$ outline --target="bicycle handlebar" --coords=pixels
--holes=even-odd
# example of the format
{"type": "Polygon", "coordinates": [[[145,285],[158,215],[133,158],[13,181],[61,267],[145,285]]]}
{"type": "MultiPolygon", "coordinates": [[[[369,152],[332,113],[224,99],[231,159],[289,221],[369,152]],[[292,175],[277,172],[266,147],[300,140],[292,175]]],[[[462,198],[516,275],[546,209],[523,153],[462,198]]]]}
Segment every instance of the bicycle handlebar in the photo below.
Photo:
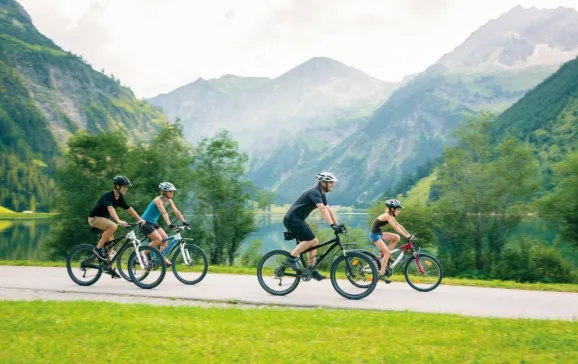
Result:
{"type": "Polygon", "coordinates": [[[179,232],[185,230],[191,230],[190,226],[187,226],[182,225],[178,226],[175,226],[174,231],[179,232]]]}

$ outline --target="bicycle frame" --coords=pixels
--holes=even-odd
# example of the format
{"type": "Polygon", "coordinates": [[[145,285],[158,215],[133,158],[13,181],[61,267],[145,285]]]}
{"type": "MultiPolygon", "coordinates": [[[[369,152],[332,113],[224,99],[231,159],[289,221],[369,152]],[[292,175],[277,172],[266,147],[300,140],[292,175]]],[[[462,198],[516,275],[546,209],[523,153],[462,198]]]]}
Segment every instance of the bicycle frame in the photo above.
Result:
{"type": "MultiPolygon", "coordinates": [[[[188,250],[185,249],[185,245],[184,241],[188,239],[181,237],[181,229],[179,229],[175,235],[166,238],[161,240],[161,244],[166,241],[170,241],[168,247],[160,253],[165,256],[172,254],[178,244],[180,248],[182,255],[186,265],[190,265],[191,261],[191,258],[188,250]]],[[[191,238],[187,240],[192,240],[191,238]]]]}
{"type": "MultiPolygon", "coordinates": [[[[304,267],[306,267],[305,257],[306,253],[320,248],[328,245],[332,244],[330,248],[321,255],[319,257],[314,264],[314,265],[309,268],[310,271],[314,271],[328,254],[336,247],[339,247],[343,251],[344,255],[347,255],[347,251],[341,241],[338,235],[336,235],[335,238],[328,241],[322,244],[309,248],[302,252],[301,251],[300,257],[304,267]]],[[[299,245],[299,243],[301,242],[297,241],[299,245]]]]}
{"type": "MultiPolygon", "coordinates": [[[[393,270],[395,267],[403,258],[409,251],[412,251],[411,255],[416,259],[417,266],[421,274],[424,274],[424,271],[418,256],[419,252],[419,247],[416,251],[411,240],[402,246],[391,251],[390,256],[396,252],[401,251],[401,252],[390,266],[391,269],[393,270]]],[[[412,257],[410,256],[401,263],[402,267],[412,257]]],[[[379,258],[380,260],[383,256],[383,252],[379,258]]]]}

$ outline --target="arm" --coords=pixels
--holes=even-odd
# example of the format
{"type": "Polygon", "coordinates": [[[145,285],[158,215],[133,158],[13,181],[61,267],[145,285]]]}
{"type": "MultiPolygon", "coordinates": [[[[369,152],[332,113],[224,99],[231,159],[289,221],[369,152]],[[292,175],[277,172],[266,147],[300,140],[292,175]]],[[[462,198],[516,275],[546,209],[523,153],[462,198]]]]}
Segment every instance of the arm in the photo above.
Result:
{"type": "Polygon", "coordinates": [[[107,206],[109,213],[114,220],[123,227],[126,227],[126,222],[122,221],[118,216],[113,206],[111,205],[112,206],[107,206]]]}
{"type": "Polygon", "coordinates": [[[394,229],[399,233],[405,237],[407,238],[411,235],[398,223],[397,222],[393,217],[388,214],[386,214],[385,217],[386,219],[392,227],[394,229]]]}
{"type": "Polygon", "coordinates": [[[175,202],[171,200],[171,208],[174,214],[179,218],[181,222],[185,223],[186,221],[180,211],[179,211],[174,203],[175,202]]]}
{"type": "Polygon", "coordinates": [[[326,206],[326,207],[328,210],[331,218],[334,224],[339,225],[337,220],[336,216],[332,210],[329,206],[326,206]]]}
{"type": "Polygon", "coordinates": [[[172,223],[170,221],[168,213],[165,209],[160,198],[156,197],[154,200],[155,205],[157,206],[162,215],[163,219],[167,225],[172,225],[172,223]]]}
{"type": "Polygon", "coordinates": [[[396,219],[392,217],[392,218],[401,229],[402,230],[409,236],[412,234],[409,234],[405,228],[395,220],[396,219]]]}
{"type": "Polygon", "coordinates": [[[131,207],[127,210],[127,212],[140,222],[143,222],[142,218],[141,218],[135,210],[131,207]]]}
{"type": "Polygon", "coordinates": [[[330,209],[327,207],[322,203],[317,203],[316,205],[324,220],[330,225],[334,224],[333,219],[330,213],[330,209]]]}

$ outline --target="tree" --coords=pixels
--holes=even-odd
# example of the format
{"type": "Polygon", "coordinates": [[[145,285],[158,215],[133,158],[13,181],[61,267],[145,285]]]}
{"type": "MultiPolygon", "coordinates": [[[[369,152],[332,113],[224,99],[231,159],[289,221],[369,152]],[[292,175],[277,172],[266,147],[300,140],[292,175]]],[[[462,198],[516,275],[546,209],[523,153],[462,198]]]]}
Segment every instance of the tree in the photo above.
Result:
{"type": "Polygon", "coordinates": [[[560,230],[561,236],[573,246],[578,248],[578,189],[575,187],[578,186],[578,152],[574,152],[565,160],[554,165],[554,180],[556,183],[556,187],[552,194],[545,197],[536,204],[539,208],[538,210],[541,216],[548,219],[554,220],[560,230]]]}
{"type": "MultiPolygon", "coordinates": [[[[102,193],[112,189],[112,180],[116,174],[123,174],[124,167],[127,163],[128,146],[125,137],[119,132],[91,135],[81,131],[68,139],[68,150],[65,156],[65,165],[57,171],[56,178],[57,184],[55,210],[58,214],[56,218],[53,237],[47,244],[54,257],[63,258],[74,245],[86,242],[96,242],[96,236],[90,233],[87,220],[90,209],[102,193]]],[[[130,191],[126,197],[130,203],[130,191]]]]}
{"type": "Polygon", "coordinates": [[[434,204],[435,212],[441,214],[437,218],[442,254],[454,261],[470,261],[469,251],[473,249],[475,270],[489,272],[493,263],[498,260],[510,232],[519,222],[523,213],[523,203],[539,186],[536,163],[530,146],[513,138],[507,138],[497,146],[490,144],[492,115],[483,112],[478,118],[467,120],[455,133],[457,140],[456,147],[447,149],[444,153],[444,162],[440,169],[436,183],[440,199],[434,204]]]}
{"type": "Polygon", "coordinates": [[[275,192],[267,190],[258,190],[255,195],[256,200],[258,205],[258,208],[265,212],[266,209],[269,213],[271,210],[271,205],[273,204],[275,197],[275,192]]]}
{"type": "MultiPolygon", "coordinates": [[[[184,140],[180,124],[163,125],[158,134],[153,137],[149,145],[130,146],[121,131],[97,134],[90,134],[80,131],[69,139],[65,165],[57,171],[56,203],[55,208],[58,213],[56,218],[53,238],[48,242],[48,246],[55,257],[64,257],[73,246],[83,242],[96,243],[96,236],[90,233],[87,220],[90,209],[104,192],[112,190],[112,181],[115,175],[125,175],[131,180],[132,186],[125,197],[128,203],[141,215],[149,202],[159,194],[158,184],[169,179],[178,188],[179,196],[184,196],[177,205],[184,212],[189,196],[193,194],[194,174],[191,167],[193,163],[193,152],[184,140]]],[[[196,239],[205,235],[202,227],[195,224],[195,229],[192,233],[196,239]]],[[[123,210],[118,208],[117,212],[120,218],[129,221],[134,219],[123,210]]]]}
{"type": "Polygon", "coordinates": [[[256,230],[254,212],[247,206],[250,197],[249,192],[252,187],[251,183],[243,179],[248,158],[246,154],[239,152],[238,143],[232,140],[228,132],[220,129],[212,139],[204,138],[197,144],[194,169],[197,186],[195,197],[195,203],[198,216],[209,216],[205,224],[209,227],[210,235],[208,246],[212,264],[228,264],[232,265],[241,242],[249,233],[256,230]]]}

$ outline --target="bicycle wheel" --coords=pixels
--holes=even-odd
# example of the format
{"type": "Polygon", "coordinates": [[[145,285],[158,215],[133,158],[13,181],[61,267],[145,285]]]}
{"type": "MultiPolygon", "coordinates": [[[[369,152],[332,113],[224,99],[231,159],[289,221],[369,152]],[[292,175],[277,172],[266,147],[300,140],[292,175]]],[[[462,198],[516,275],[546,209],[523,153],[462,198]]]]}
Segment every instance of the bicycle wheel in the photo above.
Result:
{"type": "Polygon", "coordinates": [[[289,252],[281,250],[275,250],[270,252],[269,252],[262,257],[257,268],[257,277],[260,285],[265,291],[273,295],[286,295],[294,291],[300,282],[300,275],[288,265],[284,261],[291,256],[289,252]],[[275,287],[287,287],[284,289],[277,290],[275,287]],[[287,278],[287,284],[283,282],[284,278],[287,278]]]}
{"type": "Polygon", "coordinates": [[[130,282],[131,280],[130,276],[128,272],[128,262],[129,262],[128,258],[134,250],[134,246],[131,244],[126,244],[117,254],[117,269],[122,278],[130,282]]]}
{"type": "Polygon", "coordinates": [[[172,260],[172,270],[176,278],[181,282],[188,285],[193,285],[198,283],[203,280],[208,270],[208,260],[203,250],[195,244],[182,244],[173,255],[172,260]],[[183,249],[187,257],[183,257],[183,249]]]}
{"type": "MultiPolygon", "coordinates": [[[[362,264],[359,268],[364,274],[358,277],[350,275],[346,275],[350,283],[359,288],[369,288],[373,280],[371,267],[367,264],[362,264]]],[[[381,264],[379,263],[380,259],[372,253],[368,251],[361,249],[356,249],[347,253],[349,257],[349,253],[354,251],[366,255],[376,266],[379,275],[379,271],[381,264]]],[[[356,258],[352,258],[351,261],[356,258]]]]}
{"type": "Polygon", "coordinates": [[[415,257],[409,259],[405,266],[405,278],[408,284],[413,288],[421,292],[428,292],[433,290],[438,287],[442,280],[443,273],[441,264],[439,262],[436,258],[428,254],[419,252],[417,260],[415,257]]]}
{"type": "Polygon", "coordinates": [[[372,293],[376,286],[378,281],[378,272],[376,266],[368,256],[362,253],[354,251],[349,251],[346,256],[342,256],[335,260],[331,268],[331,282],[335,290],[342,296],[348,299],[357,300],[361,299],[372,293]],[[352,292],[346,292],[347,288],[345,282],[357,282],[369,279],[371,279],[369,286],[365,287],[365,283],[360,287],[361,284],[353,284],[352,292]],[[337,274],[340,277],[347,278],[347,280],[341,279],[338,280],[337,274]],[[369,266],[369,271],[366,270],[369,266]]]}
{"type": "Polygon", "coordinates": [[[145,289],[150,289],[159,285],[165,277],[166,271],[166,264],[164,258],[156,248],[149,246],[140,246],[138,251],[144,264],[142,267],[136,255],[136,250],[129,256],[128,267],[129,275],[133,283],[139,287],[145,289]],[[144,281],[147,278],[151,278],[153,279],[144,281]]]}
{"type": "Polygon", "coordinates": [[[100,259],[95,254],[93,251],[94,246],[90,244],[79,244],[72,249],[67,258],[67,271],[72,281],[82,286],[89,286],[98,281],[102,274],[102,268],[100,259]],[[79,273],[79,277],[75,276],[75,272],[79,273]]]}

